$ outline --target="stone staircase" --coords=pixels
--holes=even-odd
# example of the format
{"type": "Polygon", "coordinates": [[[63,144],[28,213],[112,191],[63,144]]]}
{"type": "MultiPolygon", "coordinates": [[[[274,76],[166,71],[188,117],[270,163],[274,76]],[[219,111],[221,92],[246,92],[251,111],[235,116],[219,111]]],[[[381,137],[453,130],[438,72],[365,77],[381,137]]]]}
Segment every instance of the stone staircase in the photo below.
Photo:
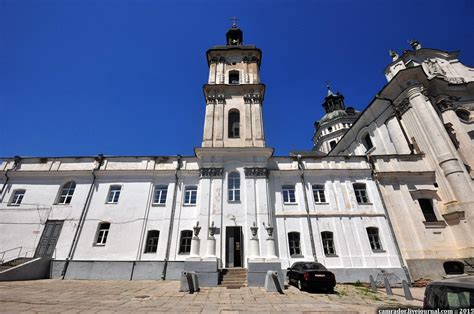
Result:
{"type": "Polygon", "coordinates": [[[225,287],[229,289],[239,289],[239,288],[247,286],[247,269],[243,268],[232,268],[228,269],[222,269],[221,272],[221,281],[220,286],[225,287]]]}
{"type": "Polygon", "coordinates": [[[16,259],[0,264],[0,272],[2,272],[9,269],[22,264],[33,259],[34,258],[16,258],[16,259]]]}

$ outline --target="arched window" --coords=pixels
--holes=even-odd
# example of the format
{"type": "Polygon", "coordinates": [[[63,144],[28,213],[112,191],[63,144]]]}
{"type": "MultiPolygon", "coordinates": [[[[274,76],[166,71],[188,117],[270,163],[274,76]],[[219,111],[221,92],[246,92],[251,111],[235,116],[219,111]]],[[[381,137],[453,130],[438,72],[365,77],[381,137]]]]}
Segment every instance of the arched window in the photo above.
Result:
{"type": "Polygon", "coordinates": [[[334,238],[333,233],[329,231],[324,231],[326,232],[321,232],[321,237],[322,239],[324,252],[326,256],[332,256],[336,255],[335,247],[334,242],[334,238]]]}
{"type": "Polygon", "coordinates": [[[380,239],[379,232],[378,228],[374,227],[369,227],[367,228],[366,228],[370,245],[372,250],[375,252],[379,251],[377,252],[383,251],[383,250],[380,239]]]}
{"type": "Polygon", "coordinates": [[[228,137],[231,138],[239,138],[240,136],[240,115],[239,111],[234,109],[234,110],[229,111],[228,118],[228,137]]]}
{"type": "Polygon", "coordinates": [[[233,70],[231,71],[229,71],[229,84],[239,84],[240,82],[239,75],[239,71],[233,70]]]}
{"type": "Polygon", "coordinates": [[[354,183],[353,186],[357,201],[360,204],[365,204],[369,203],[369,200],[367,194],[366,185],[363,183],[354,183]]]}
{"type": "Polygon", "coordinates": [[[240,174],[237,172],[232,172],[229,174],[228,181],[228,201],[233,202],[241,201],[240,200],[240,174]]]}
{"type": "Polygon", "coordinates": [[[417,200],[419,204],[426,221],[427,222],[436,222],[437,220],[436,214],[435,214],[433,206],[432,199],[422,198],[421,198],[417,200]]]}
{"type": "Polygon", "coordinates": [[[158,230],[149,230],[147,236],[146,245],[144,253],[156,253],[157,251],[158,242],[160,233],[158,230]]]}
{"type": "Polygon", "coordinates": [[[331,150],[332,149],[337,146],[335,145],[337,144],[336,140],[333,140],[329,142],[331,150]]]}
{"type": "Polygon", "coordinates": [[[60,194],[58,198],[57,204],[69,204],[71,201],[75,190],[76,184],[74,181],[68,181],[62,186],[60,194]]]}
{"type": "Polygon", "coordinates": [[[288,234],[289,248],[289,252],[291,257],[296,257],[300,255],[301,255],[300,238],[300,233],[298,232],[289,232],[288,234]]]}
{"type": "Polygon", "coordinates": [[[369,133],[366,133],[362,138],[362,143],[366,149],[367,151],[374,147],[369,133]]]}
{"type": "Polygon", "coordinates": [[[193,232],[190,230],[185,230],[181,231],[180,245],[179,250],[179,254],[189,254],[191,249],[191,243],[193,232]]]}
{"type": "Polygon", "coordinates": [[[96,243],[94,244],[98,245],[105,246],[107,239],[110,227],[110,223],[106,222],[101,222],[103,223],[99,223],[97,232],[96,243]]]}

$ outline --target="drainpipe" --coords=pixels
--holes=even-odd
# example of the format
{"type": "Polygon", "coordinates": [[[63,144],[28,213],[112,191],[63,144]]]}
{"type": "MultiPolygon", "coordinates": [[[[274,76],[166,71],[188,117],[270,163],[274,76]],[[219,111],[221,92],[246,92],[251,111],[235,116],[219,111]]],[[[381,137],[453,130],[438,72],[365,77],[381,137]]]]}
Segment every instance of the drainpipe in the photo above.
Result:
{"type": "Polygon", "coordinates": [[[15,156],[14,159],[14,164],[12,168],[11,169],[7,169],[4,174],[6,178],[6,180],[2,187],[1,192],[0,190],[1,201],[3,201],[3,194],[5,190],[5,189],[8,184],[10,177],[8,176],[8,172],[16,170],[21,160],[21,157],[17,156],[15,156]]]}
{"type": "Polygon", "coordinates": [[[175,181],[173,195],[173,199],[171,211],[170,221],[168,234],[168,238],[165,257],[163,271],[161,277],[162,281],[166,279],[167,269],[169,257],[172,238],[174,219],[176,207],[177,192],[178,186],[178,179],[179,179],[178,175],[179,171],[181,168],[181,161],[182,157],[181,155],[177,155],[177,165],[175,171],[175,181]]]}
{"type": "Polygon", "coordinates": [[[96,177],[95,172],[100,169],[104,159],[104,156],[100,153],[95,159],[98,163],[96,167],[91,172],[93,179],[88,192],[84,206],[82,210],[81,215],[78,222],[78,226],[75,232],[69,252],[64,265],[63,269],[61,273],[61,279],[65,278],[69,263],[72,259],[76,250],[79,238],[82,231],[85,220],[90,204],[94,186],[96,181],[96,177]]]}
{"type": "Polygon", "coordinates": [[[301,155],[298,154],[297,157],[298,169],[300,170],[300,174],[301,182],[303,186],[303,191],[305,207],[309,232],[310,236],[310,240],[313,258],[315,262],[317,262],[317,258],[315,244],[312,225],[311,222],[309,208],[307,196],[306,185],[306,183],[304,175],[304,166],[301,159],[301,155]]]}
{"type": "Polygon", "coordinates": [[[399,260],[400,264],[401,264],[406,276],[408,282],[411,286],[411,278],[407,267],[404,262],[400,248],[394,230],[386,205],[379,185],[379,181],[377,176],[375,168],[375,164],[371,156],[367,154],[366,158],[371,168],[371,175],[376,185],[378,193],[379,193],[382,205],[389,227],[390,232],[395,244],[395,246],[399,260]]]}
{"type": "MultiPolygon", "coordinates": [[[[403,134],[406,141],[410,150],[410,154],[414,154],[414,146],[410,141],[406,132],[406,131],[401,122],[402,117],[401,117],[400,113],[396,110],[394,110],[395,112],[395,116],[403,134]]],[[[378,96],[380,95],[376,93],[375,98],[376,99],[387,101],[390,103],[393,108],[395,108],[395,106],[392,100],[388,98],[378,96]]]]}

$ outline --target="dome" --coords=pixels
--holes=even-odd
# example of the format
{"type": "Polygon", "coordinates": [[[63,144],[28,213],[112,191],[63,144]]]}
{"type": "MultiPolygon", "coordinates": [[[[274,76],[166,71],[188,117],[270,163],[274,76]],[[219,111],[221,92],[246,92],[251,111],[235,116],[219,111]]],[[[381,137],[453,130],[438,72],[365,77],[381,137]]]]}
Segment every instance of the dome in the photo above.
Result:
{"type": "Polygon", "coordinates": [[[351,107],[350,107],[345,110],[336,110],[327,113],[320,119],[319,124],[320,125],[327,123],[338,118],[345,117],[349,117],[354,118],[358,115],[355,115],[361,112],[355,110],[351,107]]]}

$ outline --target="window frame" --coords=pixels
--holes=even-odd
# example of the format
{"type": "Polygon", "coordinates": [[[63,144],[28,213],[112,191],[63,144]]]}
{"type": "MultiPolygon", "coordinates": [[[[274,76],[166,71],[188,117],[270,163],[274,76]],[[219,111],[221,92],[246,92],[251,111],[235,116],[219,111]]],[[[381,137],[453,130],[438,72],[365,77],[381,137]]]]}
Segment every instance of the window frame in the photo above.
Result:
{"type": "Polygon", "coordinates": [[[357,203],[360,205],[369,205],[371,204],[367,190],[367,184],[365,183],[357,182],[352,184],[357,203]],[[365,195],[362,195],[362,191],[363,193],[365,195]],[[365,202],[364,200],[365,197],[365,202]]]}
{"type": "Polygon", "coordinates": [[[241,198],[240,199],[241,186],[241,182],[240,173],[236,171],[234,171],[229,173],[228,178],[228,202],[235,203],[240,202],[241,198]]]}
{"type": "Polygon", "coordinates": [[[118,204],[119,199],[122,192],[122,185],[115,184],[111,184],[113,185],[110,185],[108,193],[107,192],[106,204],[118,204]],[[117,189],[112,189],[118,187],[118,192],[117,194],[117,189]],[[114,192],[112,198],[112,192],[114,192]],[[117,198],[116,200],[114,199],[117,198]]]}
{"type": "Polygon", "coordinates": [[[60,188],[55,204],[58,205],[68,205],[71,203],[73,195],[74,195],[77,184],[74,180],[70,180],[66,182],[60,187],[60,188]],[[67,191],[65,195],[64,191],[67,191]],[[60,199],[65,198],[62,200],[60,199]]]}
{"type": "Polygon", "coordinates": [[[183,205],[189,206],[193,206],[197,205],[197,198],[198,186],[196,185],[186,185],[184,191],[183,205]],[[191,192],[195,192],[194,202],[192,202],[193,198],[192,195],[193,193],[191,192]],[[188,190],[190,193],[189,200],[188,198],[188,190]]]}
{"type": "Polygon", "coordinates": [[[227,136],[230,139],[239,139],[241,136],[241,131],[240,112],[237,108],[233,108],[228,111],[227,116],[228,129],[227,136]],[[238,124],[238,128],[235,128],[234,124],[238,124]]]}
{"type": "Polygon", "coordinates": [[[292,258],[296,258],[303,257],[301,247],[301,233],[296,231],[292,231],[287,233],[288,242],[289,256],[292,258]]]}
{"type": "Polygon", "coordinates": [[[337,255],[335,247],[334,234],[332,231],[324,231],[322,232],[321,233],[321,239],[323,246],[323,250],[326,257],[336,257],[337,255]]]}
{"type": "Polygon", "coordinates": [[[153,198],[153,202],[152,205],[157,206],[165,206],[166,204],[167,199],[168,185],[159,185],[159,184],[154,186],[153,198]],[[158,190],[160,192],[159,195],[158,199],[157,197],[157,194],[158,190]]]}
{"type": "Polygon", "coordinates": [[[296,190],[295,185],[283,185],[282,188],[282,193],[283,203],[286,204],[292,205],[297,204],[296,197],[296,190]],[[292,202],[291,196],[291,192],[289,191],[293,191],[293,200],[292,202]]]}
{"type": "Polygon", "coordinates": [[[425,220],[425,222],[431,223],[435,222],[439,222],[435,211],[435,207],[433,201],[433,199],[428,198],[424,197],[426,198],[418,198],[417,201],[423,216],[425,220]],[[427,208],[422,205],[422,203],[428,204],[426,205],[430,207],[431,208],[427,208]]]}
{"type": "Polygon", "coordinates": [[[107,242],[108,236],[110,231],[111,223],[109,222],[100,222],[98,225],[96,235],[94,242],[94,246],[105,246],[107,242]],[[107,225],[107,229],[103,227],[107,225]]]}
{"type": "Polygon", "coordinates": [[[313,197],[315,204],[328,204],[325,193],[325,184],[313,184],[312,187],[313,197]],[[324,201],[321,200],[321,191],[322,193],[322,194],[324,201]]]}
{"type": "Polygon", "coordinates": [[[383,247],[380,235],[379,228],[375,227],[367,227],[366,229],[367,237],[368,235],[369,244],[373,252],[376,253],[385,252],[384,248],[383,247]],[[376,232],[371,234],[371,233],[368,231],[374,231],[376,232]]]}
{"type": "Polygon", "coordinates": [[[10,200],[7,205],[10,206],[20,206],[26,193],[26,189],[17,189],[13,190],[10,200]],[[17,198],[17,193],[19,193],[22,192],[22,194],[18,197],[17,198]],[[19,202],[18,200],[19,198],[19,202]]]}
{"type": "Polygon", "coordinates": [[[146,239],[145,244],[144,254],[148,254],[157,253],[158,245],[159,244],[160,232],[159,230],[153,230],[148,230],[146,239]],[[151,233],[157,233],[157,235],[152,237],[151,238],[151,233]],[[155,240],[156,238],[156,242],[155,244],[155,240]],[[150,242],[151,240],[151,244],[150,242]]]}
{"type": "Polygon", "coordinates": [[[193,234],[193,231],[189,230],[182,230],[180,233],[180,237],[178,254],[181,255],[189,255],[191,251],[191,246],[193,234]]]}

